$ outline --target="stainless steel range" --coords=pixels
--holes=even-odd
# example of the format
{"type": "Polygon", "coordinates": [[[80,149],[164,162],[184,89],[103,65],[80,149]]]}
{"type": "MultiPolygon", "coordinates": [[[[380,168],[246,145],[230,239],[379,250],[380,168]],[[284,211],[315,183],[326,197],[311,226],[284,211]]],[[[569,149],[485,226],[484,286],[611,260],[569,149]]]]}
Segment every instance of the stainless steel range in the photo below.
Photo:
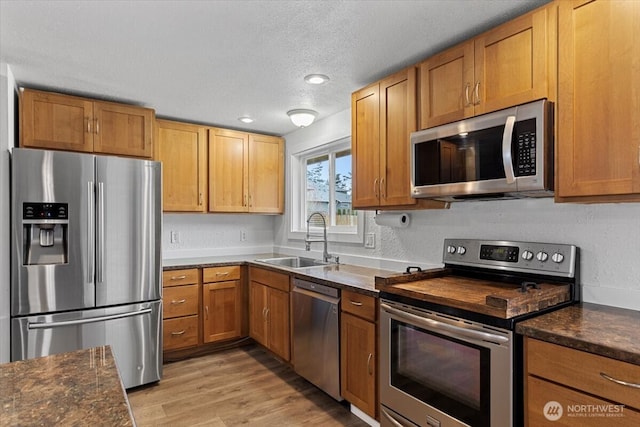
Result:
{"type": "Polygon", "coordinates": [[[515,324],[519,321],[570,305],[579,300],[577,280],[578,248],[572,245],[522,242],[445,239],[443,255],[444,268],[376,279],[376,288],[380,290],[380,399],[381,426],[522,426],[522,338],[514,333],[515,324]]]}

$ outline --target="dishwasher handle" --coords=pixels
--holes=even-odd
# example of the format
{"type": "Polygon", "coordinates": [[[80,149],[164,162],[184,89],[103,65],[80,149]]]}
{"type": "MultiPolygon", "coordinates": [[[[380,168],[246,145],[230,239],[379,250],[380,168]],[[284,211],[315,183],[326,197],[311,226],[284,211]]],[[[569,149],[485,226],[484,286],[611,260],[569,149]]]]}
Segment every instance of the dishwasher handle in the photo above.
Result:
{"type": "Polygon", "coordinates": [[[340,297],[334,297],[315,292],[296,286],[293,287],[293,293],[301,294],[312,298],[324,301],[328,303],[337,305],[340,301],[340,297]]]}

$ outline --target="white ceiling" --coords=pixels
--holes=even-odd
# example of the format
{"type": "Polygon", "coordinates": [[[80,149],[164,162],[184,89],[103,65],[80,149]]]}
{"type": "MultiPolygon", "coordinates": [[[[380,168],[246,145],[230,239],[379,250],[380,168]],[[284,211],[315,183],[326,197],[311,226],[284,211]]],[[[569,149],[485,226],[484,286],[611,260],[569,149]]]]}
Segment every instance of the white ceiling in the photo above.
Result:
{"type": "Polygon", "coordinates": [[[293,108],[310,108],[319,112],[319,119],[349,108],[351,92],[409,65],[416,63],[432,54],[548,1],[544,0],[523,0],[303,1],[173,1],[115,1],[32,1],[0,0],[0,61],[9,64],[18,84],[153,107],[157,116],[226,127],[282,135],[295,130],[285,113],[293,108]],[[311,72],[330,75],[330,82],[320,86],[309,86],[302,78],[311,72]],[[244,115],[252,116],[256,121],[247,126],[236,119],[244,115]]]}

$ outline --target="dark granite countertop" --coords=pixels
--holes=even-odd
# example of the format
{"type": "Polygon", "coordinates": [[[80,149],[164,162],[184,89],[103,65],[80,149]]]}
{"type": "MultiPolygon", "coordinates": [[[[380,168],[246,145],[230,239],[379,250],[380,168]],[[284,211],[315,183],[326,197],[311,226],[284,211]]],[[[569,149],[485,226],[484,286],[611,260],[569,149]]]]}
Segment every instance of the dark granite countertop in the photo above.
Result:
{"type": "Polygon", "coordinates": [[[517,324],[515,332],[537,339],[639,365],[640,359],[640,311],[619,308],[589,303],[581,303],[540,316],[532,318],[517,324]]]}
{"type": "Polygon", "coordinates": [[[331,264],[323,266],[317,266],[302,268],[292,268],[255,261],[261,259],[289,256],[275,253],[262,253],[258,254],[220,256],[172,259],[163,260],[163,270],[172,270],[186,268],[201,268],[230,265],[242,265],[247,264],[282,272],[290,274],[294,277],[338,288],[345,289],[372,296],[377,297],[378,293],[375,287],[375,277],[396,275],[399,273],[388,270],[344,264],[331,264]]]}
{"type": "Polygon", "coordinates": [[[119,426],[134,426],[135,422],[109,346],[99,347],[4,364],[0,364],[0,425],[6,426],[100,425],[119,426]]]}

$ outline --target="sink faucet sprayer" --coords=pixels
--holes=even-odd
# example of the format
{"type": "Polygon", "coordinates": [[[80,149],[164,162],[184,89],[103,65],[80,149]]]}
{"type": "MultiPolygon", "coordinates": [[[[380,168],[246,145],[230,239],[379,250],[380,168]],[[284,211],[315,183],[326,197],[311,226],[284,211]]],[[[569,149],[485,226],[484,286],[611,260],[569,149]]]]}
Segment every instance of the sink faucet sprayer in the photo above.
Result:
{"type": "Polygon", "coordinates": [[[312,212],[307,219],[307,231],[305,241],[305,247],[306,251],[310,251],[310,247],[311,243],[316,242],[323,242],[324,245],[323,250],[323,261],[328,263],[331,259],[335,259],[335,263],[339,263],[339,257],[328,254],[326,221],[324,215],[319,212],[312,212]],[[322,219],[323,229],[323,238],[321,239],[318,238],[314,239],[311,238],[309,229],[311,220],[314,215],[318,216],[322,219]]]}

